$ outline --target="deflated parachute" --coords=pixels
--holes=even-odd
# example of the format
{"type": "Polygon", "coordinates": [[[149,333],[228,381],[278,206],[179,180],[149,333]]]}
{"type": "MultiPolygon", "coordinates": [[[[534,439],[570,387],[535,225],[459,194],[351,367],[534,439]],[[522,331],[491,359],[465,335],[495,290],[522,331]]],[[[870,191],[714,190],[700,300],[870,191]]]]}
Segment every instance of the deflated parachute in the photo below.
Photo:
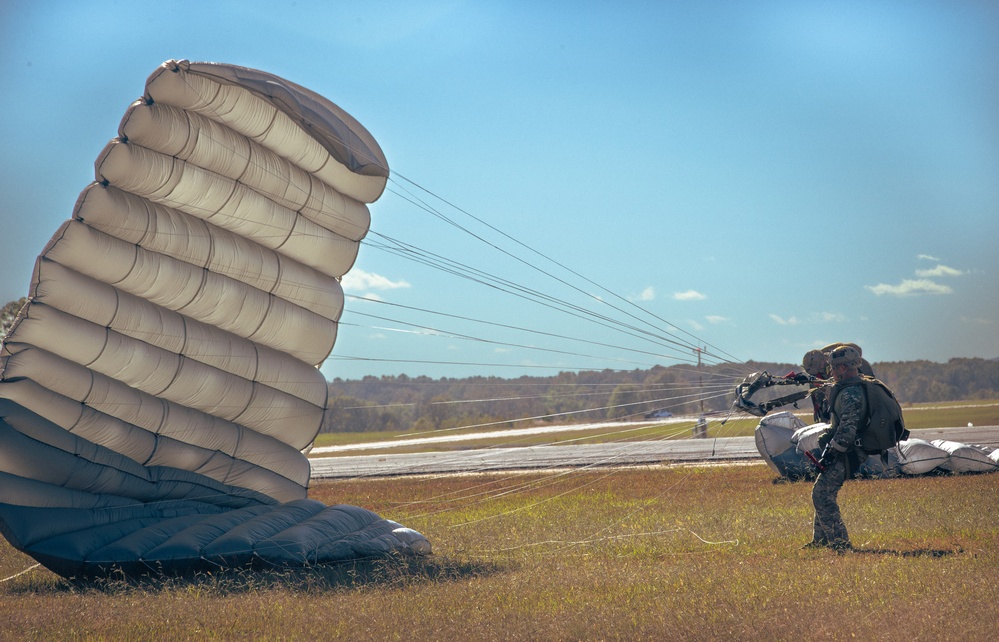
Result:
{"type": "Polygon", "coordinates": [[[305,454],[323,424],[328,385],[317,367],[331,352],[344,299],[339,280],[351,267],[370,222],[367,206],[382,194],[388,175],[387,162],[370,133],[337,106],[303,87],[260,71],[222,64],[168,61],[148,78],[145,95],[127,109],[118,132],[96,161],[96,180],[80,194],[72,219],[62,225],[37,260],[27,303],[0,350],[0,531],[15,546],[63,576],[99,576],[114,570],[174,572],[255,564],[302,565],[384,554],[390,551],[430,552],[424,536],[356,506],[332,506],[306,499],[311,467],[305,454]]]}
{"type": "MultiPolygon", "coordinates": [[[[795,405],[810,394],[807,388],[779,396],[776,391],[828,383],[806,374],[793,372],[783,376],[774,376],[764,372],[755,372],[737,386],[733,408],[762,418],[755,430],[755,443],[762,458],[777,474],[789,479],[811,479],[819,474],[815,463],[821,455],[819,438],[831,425],[823,422],[807,425],[791,412],[773,410],[788,405],[795,405]]],[[[982,473],[999,471],[999,448],[941,440],[926,441],[918,438],[909,438],[906,430],[906,437],[884,453],[884,457],[872,456],[867,458],[856,473],[860,476],[876,478],[935,473],[982,473]]]]}
{"type": "MultiPolygon", "coordinates": [[[[946,440],[928,441],[916,438],[908,438],[887,451],[885,459],[876,456],[868,457],[857,472],[860,477],[880,478],[945,473],[976,473],[999,472],[999,450],[988,446],[967,444],[946,440]]],[[[762,459],[780,476],[790,479],[812,479],[819,473],[807,452],[817,459],[821,454],[819,438],[830,426],[825,423],[806,425],[791,412],[783,411],[765,415],[755,430],[755,442],[762,459]]]]}

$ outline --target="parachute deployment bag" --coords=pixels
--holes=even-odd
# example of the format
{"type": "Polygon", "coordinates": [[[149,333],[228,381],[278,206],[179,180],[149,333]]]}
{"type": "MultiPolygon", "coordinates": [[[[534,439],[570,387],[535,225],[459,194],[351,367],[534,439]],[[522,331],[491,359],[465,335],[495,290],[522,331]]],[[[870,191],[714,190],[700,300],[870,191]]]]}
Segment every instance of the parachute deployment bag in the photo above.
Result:
{"type": "MultiPolygon", "coordinates": [[[[870,454],[882,454],[908,438],[909,432],[905,427],[901,408],[892,391],[881,381],[871,377],[862,376],[861,380],[867,401],[869,421],[858,430],[855,445],[858,449],[870,454]]],[[[831,407],[839,391],[835,389],[829,401],[831,407]]]]}

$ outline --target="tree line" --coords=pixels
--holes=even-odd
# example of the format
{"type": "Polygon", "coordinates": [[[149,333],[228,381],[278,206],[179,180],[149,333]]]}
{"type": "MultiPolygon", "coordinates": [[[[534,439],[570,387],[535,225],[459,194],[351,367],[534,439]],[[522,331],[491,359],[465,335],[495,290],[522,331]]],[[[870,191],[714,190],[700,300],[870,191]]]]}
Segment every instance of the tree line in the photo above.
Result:
{"type": "MultiPolygon", "coordinates": [[[[476,425],[514,427],[514,419],[554,423],[563,423],[637,418],[661,409],[680,415],[727,411],[732,405],[735,387],[748,373],[765,370],[778,376],[801,368],[793,364],[750,362],[736,366],[723,364],[698,368],[690,365],[657,366],[647,370],[564,372],[548,377],[523,377],[508,379],[496,377],[439,378],[399,376],[367,377],[357,380],[335,379],[329,383],[329,410],[323,428],[323,432],[426,431],[476,425]]],[[[891,388],[902,404],[999,398],[999,359],[955,358],[943,363],[928,361],[881,362],[874,364],[875,374],[891,388]]],[[[27,298],[9,302],[0,311],[0,340],[5,335],[27,298]]]]}
{"type": "MultiPolygon", "coordinates": [[[[640,418],[657,410],[666,410],[678,416],[728,411],[735,397],[735,386],[750,372],[766,371],[777,376],[801,369],[798,365],[749,361],[736,369],[730,365],[696,367],[684,365],[627,371],[564,372],[552,377],[523,377],[508,379],[493,377],[439,378],[399,376],[367,377],[357,380],[335,379],[329,383],[329,407],[323,432],[362,432],[396,430],[431,431],[465,426],[514,427],[514,418],[537,422],[562,423],[640,418]]],[[[999,359],[956,358],[944,363],[926,361],[882,362],[873,364],[876,375],[892,389],[902,404],[999,398],[999,359]]]]}
{"type": "Polygon", "coordinates": [[[10,330],[17,315],[27,301],[27,297],[23,297],[18,300],[8,302],[0,310],[0,340],[2,340],[10,330]]]}

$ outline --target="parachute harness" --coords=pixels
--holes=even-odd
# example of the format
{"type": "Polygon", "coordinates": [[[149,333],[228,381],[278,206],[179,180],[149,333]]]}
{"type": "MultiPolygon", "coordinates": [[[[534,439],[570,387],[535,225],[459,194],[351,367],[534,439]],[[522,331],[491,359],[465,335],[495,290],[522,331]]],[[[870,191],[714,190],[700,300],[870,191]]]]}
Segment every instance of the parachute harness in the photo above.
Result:
{"type": "Polygon", "coordinates": [[[804,373],[793,373],[783,376],[774,376],[765,371],[750,374],[736,389],[736,399],[733,405],[734,409],[743,411],[755,416],[762,417],[775,408],[793,403],[797,407],[796,402],[809,396],[810,390],[797,391],[791,394],[758,403],[751,400],[752,396],[762,389],[776,385],[801,385],[821,381],[804,373]]]}

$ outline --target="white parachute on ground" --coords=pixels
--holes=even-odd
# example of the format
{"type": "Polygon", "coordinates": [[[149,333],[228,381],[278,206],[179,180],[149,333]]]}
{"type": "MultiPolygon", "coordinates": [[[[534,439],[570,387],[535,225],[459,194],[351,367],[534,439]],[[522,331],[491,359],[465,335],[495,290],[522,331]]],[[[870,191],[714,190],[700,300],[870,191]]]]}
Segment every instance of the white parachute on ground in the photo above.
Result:
{"type": "Polygon", "coordinates": [[[0,349],[0,531],[14,546],[63,576],[100,576],[119,570],[131,574],[252,565],[303,565],[380,555],[393,551],[428,553],[431,545],[421,534],[355,506],[328,506],[306,498],[311,471],[306,453],[323,423],[329,389],[318,367],[332,350],[344,299],[339,280],[351,268],[370,221],[367,205],[384,192],[388,165],[377,143],[359,123],[328,100],[300,86],[264,72],[225,64],[167,61],[148,78],[144,95],[125,112],[118,133],[96,160],[96,180],[80,194],[72,218],[60,227],[37,260],[27,303],[0,349]]]}
{"type": "MultiPolygon", "coordinates": [[[[999,449],[944,440],[925,441],[921,439],[909,438],[887,452],[886,462],[876,456],[868,457],[858,472],[859,476],[877,478],[928,474],[936,472],[961,473],[999,472],[999,449]]],[[[811,453],[816,458],[820,456],[819,437],[829,426],[824,423],[807,425],[788,410],[765,415],[755,430],[755,442],[760,455],[776,473],[789,479],[808,479],[817,476],[818,470],[805,453],[811,453]]]]}

